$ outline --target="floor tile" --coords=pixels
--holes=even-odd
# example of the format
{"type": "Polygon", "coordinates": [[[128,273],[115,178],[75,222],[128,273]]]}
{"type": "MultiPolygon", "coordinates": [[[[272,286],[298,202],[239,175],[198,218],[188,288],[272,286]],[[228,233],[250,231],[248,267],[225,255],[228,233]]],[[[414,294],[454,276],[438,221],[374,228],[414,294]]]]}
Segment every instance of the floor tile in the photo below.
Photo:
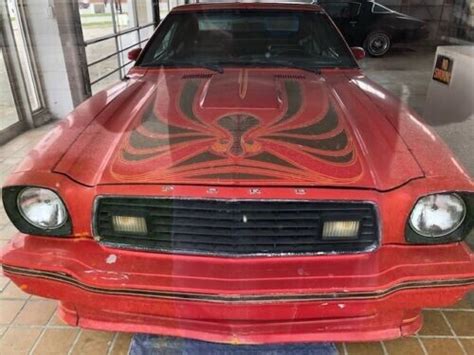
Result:
{"type": "Polygon", "coordinates": [[[409,355],[423,355],[424,353],[422,348],[419,342],[416,338],[411,337],[409,338],[402,338],[394,340],[384,342],[385,347],[389,355],[396,355],[400,354],[409,355]]]}
{"type": "Polygon", "coordinates": [[[83,330],[76,344],[74,345],[72,353],[74,355],[88,354],[89,355],[99,355],[106,354],[109,347],[110,347],[114,334],[115,333],[109,332],[105,332],[89,330],[83,330]]]}
{"type": "Polygon", "coordinates": [[[54,326],[68,326],[59,316],[58,312],[56,312],[53,316],[50,322],[49,321],[49,325],[54,326]]]}
{"type": "Polygon", "coordinates": [[[16,157],[10,156],[12,157],[6,157],[2,162],[2,164],[11,165],[15,167],[23,160],[23,157],[16,157]]]}
{"type": "Polygon", "coordinates": [[[7,245],[10,241],[9,239],[0,239],[0,249],[1,249],[7,245]]]}
{"type": "Polygon", "coordinates": [[[454,305],[446,308],[450,309],[474,309],[474,293],[468,293],[465,297],[454,305]]]}
{"type": "Polygon", "coordinates": [[[450,332],[449,326],[446,322],[441,312],[436,310],[430,310],[426,311],[423,311],[423,326],[421,330],[420,330],[418,334],[423,335],[452,335],[451,330],[450,332]]]}
{"type": "Polygon", "coordinates": [[[335,345],[340,355],[343,355],[344,353],[344,346],[342,342],[340,343],[335,343],[335,345]]]}
{"type": "Polygon", "coordinates": [[[15,355],[28,354],[28,353],[36,341],[41,332],[41,328],[9,328],[5,333],[0,339],[0,353],[3,355],[15,355]]]}
{"type": "Polygon", "coordinates": [[[474,339],[460,339],[460,341],[462,344],[467,354],[474,354],[474,339]]]}
{"type": "Polygon", "coordinates": [[[133,334],[129,333],[118,333],[117,337],[112,347],[111,352],[112,355],[127,355],[130,347],[130,344],[133,334]]]}
{"type": "Polygon", "coordinates": [[[378,342],[368,342],[364,343],[346,343],[346,347],[349,355],[368,355],[366,354],[375,355],[383,355],[384,353],[383,349],[380,343],[378,342]]]}
{"type": "Polygon", "coordinates": [[[31,296],[30,295],[24,292],[17,286],[12,282],[10,282],[0,294],[0,299],[27,299],[31,296]]]}
{"type": "Polygon", "coordinates": [[[422,341],[429,355],[460,355],[464,354],[461,347],[455,339],[429,338],[423,338],[422,341]]]}
{"type": "Polygon", "coordinates": [[[9,326],[3,325],[5,326],[0,326],[0,339],[6,331],[7,331],[8,327],[9,326]]]}
{"type": "Polygon", "coordinates": [[[33,301],[36,300],[48,301],[51,300],[40,296],[35,295],[31,295],[29,300],[33,301]]]}
{"type": "Polygon", "coordinates": [[[45,325],[50,319],[55,311],[56,307],[56,302],[52,301],[28,301],[20,312],[14,321],[14,324],[21,325],[45,325]]]}
{"type": "Polygon", "coordinates": [[[474,312],[462,311],[446,311],[444,313],[452,327],[457,336],[474,336],[474,312]]]}
{"type": "Polygon", "coordinates": [[[9,223],[0,230],[0,239],[9,240],[19,231],[13,225],[9,223]]]}
{"type": "Polygon", "coordinates": [[[6,287],[10,281],[10,279],[8,279],[8,278],[4,276],[0,276],[0,292],[2,292],[6,287]]]}
{"type": "Polygon", "coordinates": [[[25,301],[21,300],[8,300],[0,299],[0,324],[8,324],[12,322],[25,304],[25,301]]]}
{"type": "Polygon", "coordinates": [[[58,329],[50,328],[45,331],[34,350],[33,354],[38,355],[62,355],[67,354],[75,339],[79,331],[80,330],[72,328],[70,329],[58,329]]]}
{"type": "MultiPolygon", "coordinates": [[[[11,223],[8,217],[5,212],[3,207],[3,203],[1,204],[0,205],[0,225],[2,229],[8,224],[11,223]]],[[[1,163],[0,165],[1,167],[1,163]]]]}

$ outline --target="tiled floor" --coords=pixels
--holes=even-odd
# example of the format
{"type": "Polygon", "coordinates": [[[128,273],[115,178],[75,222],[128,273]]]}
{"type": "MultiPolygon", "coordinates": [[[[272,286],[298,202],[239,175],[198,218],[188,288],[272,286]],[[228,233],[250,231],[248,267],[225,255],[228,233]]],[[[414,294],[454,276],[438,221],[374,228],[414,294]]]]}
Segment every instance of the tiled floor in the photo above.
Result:
{"type": "MultiPolygon", "coordinates": [[[[117,354],[126,354],[129,346],[131,335],[123,333],[114,333],[84,330],[67,326],[57,318],[55,302],[25,294],[7,279],[0,275],[0,354],[117,354]]],[[[450,355],[465,354],[474,354],[474,295],[471,294],[455,306],[444,309],[432,309],[424,311],[423,315],[425,320],[424,327],[416,336],[392,341],[369,343],[356,343],[338,344],[341,354],[408,354],[450,355]]],[[[0,148],[0,185],[6,177],[22,158],[53,125],[49,125],[25,133],[0,148]]],[[[0,208],[0,246],[4,245],[15,231],[14,227],[10,224],[2,208],[0,208]]],[[[382,80],[387,73],[383,68],[377,69],[377,64],[368,68],[375,79],[379,76],[382,80]]],[[[392,82],[387,80],[387,87],[392,82]]]]}

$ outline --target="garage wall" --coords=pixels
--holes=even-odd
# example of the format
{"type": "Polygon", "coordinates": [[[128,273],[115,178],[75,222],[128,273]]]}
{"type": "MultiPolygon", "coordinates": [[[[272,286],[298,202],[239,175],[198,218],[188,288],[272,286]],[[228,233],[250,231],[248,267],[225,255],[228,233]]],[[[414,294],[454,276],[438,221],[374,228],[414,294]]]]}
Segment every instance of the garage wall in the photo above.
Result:
{"type": "Polygon", "coordinates": [[[474,42],[474,0],[374,0],[392,9],[418,18],[426,21],[430,28],[430,33],[429,42],[433,44],[439,44],[445,42],[461,43],[468,42],[474,42]]]}

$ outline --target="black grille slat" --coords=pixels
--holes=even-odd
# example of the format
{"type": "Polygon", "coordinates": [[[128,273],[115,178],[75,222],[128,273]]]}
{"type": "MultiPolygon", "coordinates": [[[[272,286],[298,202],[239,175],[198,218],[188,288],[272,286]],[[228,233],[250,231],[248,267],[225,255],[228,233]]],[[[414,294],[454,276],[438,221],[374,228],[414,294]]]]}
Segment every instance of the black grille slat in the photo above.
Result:
{"type": "MultiPolygon", "coordinates": [[[[179,232],[167,233],[155,233],[151,232],[146,236],[134,235],[125,237],[136,239],[134,238],[154,240],[160,240],[164,241],[179,237],[179,240],[193,240],[197,239],[197,240],[211,243],[238,244],[247,240],[255,244],[262,243],[266,240],[268,244],[275,243],[274,234],[262,234],[258,236],[237,235],[237,234],[231,236],[220,234],[208,235],[188,232],[186,233],[179,232]]],[[[323,242],[315,238],[316,232],[311,235],[303,236],[299,235],[298,242],[302,242],[311,241],[312,243],[323,242]]],[[[288,243],[294,242],[294,235],[288,234],[285,235],[279,234],[278,239],[278,243],[284,243],[286,239],[288,243]]],[[[102,236],[107,236],[114,237],[120,235],[110,230],[103,232],[102,236]]]]}
{"type": "MultiPolygon", "coordinates": [[[[230,202],[213,200],[175,200],[149,199],[144,198],[143,201],[132,199],[125,201],[104,201],[101,206],[113,206],[122,207],[135,205],[139,207],[150,207],[156,209],[173,207],[174,210],[182,209],[187,210],[204,210],[216,212],[216,207],[220,207],[218,211],[235,211],[244,212],[249,211],[262,212],[262,207],[267,207],[274,208],[275,204],[279,204],[278,209],[278,213],[284,212],[307,211],[342,211],[346,212],[347,208],[341,207],[331,206],[331,203],[292,202],[292,203],[276,201],[272,202],[260,202],[244,200],[242,201],[234,201],[230,202]],[[173,203],[165,202],[162,201],[173,201],[173,203]],[[209,204],[207,206],[201,203],[209,204]],[[239,205],[244,204],[243,207],[239,205]],[[200,201],[200,203],[195,202],[200,201]],[[301,206],[296,206],[296,204],[301,206]]],[[[372,209],[365,206],[356,205],[350,208],[350,211],[371,211],[372,209]]],[[[119,200],[125,200],[120,198],[113,198],[119,200]]]]}
{"type": "MultiPolygon", "coordinates": [[[[127,237],[130,239],[139,239],[145,241],[174,244],[185,243],[207,244],[219,246],[220,245],[236,246],[243,245],[274,245],[272,237],[259,238],[257,241],[249,238],[240,238],[232,240],[226,239],[224,237],[216,239],[208,238],[200,238],[198,239],[189,235],[185,235],[177,233],[172,236],[177,239],[172,240],[167,236],[160,236],[155,238],[145,237],[127,237]]],[[[278,244],[279,246],[290,245],[294,244],[290,237],[281,238],[278,244]]],[[[299,245],[309,244],[314,245],[317,241],[313,238],[299,239],[299,245]]]]}
{"type": "MultiPolygon", "coordinates": [[[[152,212],[149,214],[158,217],[176,217],[204,219],[209,219],[209,213],[213,213],[214,220],[215,219],[234,220],[236,217],[235,213],[240,211],[235,211],[227,213],[219,211],[213,211],[197,213],[198,212],[190,212],[177,210],[172,213],[171,212],[165,213],[152,212]]],[[[314,217],[314,212],[302,212],[295,214],[294,210],[293,212],[283,212],[277,216],[283,219],[302,219],[306,218],[309,219],[314,217]]],[[[274,220],[277,215],[267,212],[259,212],[259,214],[252,217],[254,219],[263,219],[274,220]]],[[[254,211],[241,211],[242,214],[249,215],[256,212],[254,211]]]]}
{"type": "MultiPolygon", "coordinates": [[[[260,228],[268,228],[272,229],[277,228],[297,228],[301,229],[306,228],[318,228],[320,225],[320,221],[314,222],[306,220],[298,221],[282,221],[280,219],[276,225],[274,221],[268,220],[263,220],[249,219],[247,224],[234,220],[233,222],[238,228],[247,229],[252,229],[257,226],[260,228]]],[[[174,219],[170,218],[166,221],[160,220],[154,220],[149,223],[154,227],[169,226],[168,221],[176,225],[190,227],[205,227],[215,229],[223,228],[228,229],[229,227],[229,223],[220,220],[216,221],[187,219],[179,217],[174,219]]]]}
{"type": "MultiPolygon", "coordinates": [[[[287,236],[290,237],[294,234],[289,231],[285,233],[278,232],[278,230],[260,230],[238,229],[234,229],[232,232],[232,237],[250,237],[254,236],[255,238],[267,236],[274,236],[277,232],[279,237],[283,237],[287,236]]],[[[227,236],[220,231],[215,232],[210,229],[201,229],[193,228],[193,230],[184,230],[184,228],[174,227],[174,232],[169,234],[181,234],[202,235],[206,235],[219,237],[222,236],[227,236]]],[[[306,230],[306,231],[298,233],[298,237],[304,236],[313,237],[317,234],[317,230],[306,230]]],[[[149,234],[162,233],[170,233],[164,229],[163,231],[151,230],[149,234]]]]}
{"type": "Polygon", "coordinates": [[[98,200],[95,220],[96,232],[102,243],[120,247],[137,248],[146,250],[179,253],[230,255],[286,254],[331,252],[358,252],[373,249],[378,245],[378,223],[375,208],[372,204],[360,202],[256,201],[197,200],[123,197],[103,197],[98,200]],[[325,220],[360,220],[359,238],[348,240],[322,240],[322,227],[325,220]],[[148,231],[146,235],[117,233],[113,230],[112,219],[113,215],[136,216],[145,217],[148,231]]]}

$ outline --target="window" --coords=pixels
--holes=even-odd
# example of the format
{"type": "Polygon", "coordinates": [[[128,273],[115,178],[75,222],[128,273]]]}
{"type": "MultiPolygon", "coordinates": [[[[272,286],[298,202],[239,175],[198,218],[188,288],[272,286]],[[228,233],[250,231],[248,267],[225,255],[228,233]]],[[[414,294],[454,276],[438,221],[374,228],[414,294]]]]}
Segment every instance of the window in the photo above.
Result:
{"type": "Polygon", "coordinates": [[[2,113],[2,116],[0,120],[0,132],[4,129],[9,127],[18,122],[19,118],[14,99],[11,85],[10,84],[11,80],[8,74],[7,67],[4,58],[4,52],[2,47],[0,51],[0,109],[2,113]]]}
{"type": "Polygon", "coordinates": [[[170,47],[170,41],[172,37],[173,37],[178,23],[174,22],[169,29],[166,34],[162,39],[154,54],[154,59],[156,59],[162,56],[165,51],[170,47]]]}
{"type": "Polygon", "coordinates": [[[384,6],[377,3],[374,3],[372,7],[372,12],[375,13],[390,13],[394,11],[384,6]]]}
{"type": "Polygon", "coordinates": [[[127,54],[129,50],[140,47],[147,41],[153,31],[154,25],[153,2],[145,0],[120,0],[84,1],[80,2],[79,11],[83,36],[86,46],[86,53],[91,89],[93,93],[97,92],[124,77],[128,70],[132,67],[133,63],[128,60],[127,54]]]}
{"type": "Polygon", "coordinates": [[[321,5],[324,9],[331,17],[336,19],[345,18],[352,18],[358,16],[360,12],[360,7],[361,7],[360,3],[352,2],[335,2],[331,3],[322,3],[321,5]]]}
{"type": "Polygon", "coordinates": [[[147,66],[169,66],[209,64],[222,65],[280,65],[284,63],[309,67],[330,66],[347,67],[355,64],[343,40],[335,30],[325,14],[314,12],[303,12],[243,10],[214,10],[206,12],[178,13],[169,15],[150,42],[143,59],[138,65],[147,66]]]}
{"type": "Polygon", "coordinates": [[[25,27],[24,18],[20,12],[20,9],[17,2],[12,0],[7,2],[10,17],[10,21],[13,32],[15,43],[20,61],[20,65],[27,91],[29,103],[32,111],[37,111],[43,108],[42,99],[40,95],[39,81],[37,75],[30,51],[28,47],[29,45],[27,34],[25,27]]]}

